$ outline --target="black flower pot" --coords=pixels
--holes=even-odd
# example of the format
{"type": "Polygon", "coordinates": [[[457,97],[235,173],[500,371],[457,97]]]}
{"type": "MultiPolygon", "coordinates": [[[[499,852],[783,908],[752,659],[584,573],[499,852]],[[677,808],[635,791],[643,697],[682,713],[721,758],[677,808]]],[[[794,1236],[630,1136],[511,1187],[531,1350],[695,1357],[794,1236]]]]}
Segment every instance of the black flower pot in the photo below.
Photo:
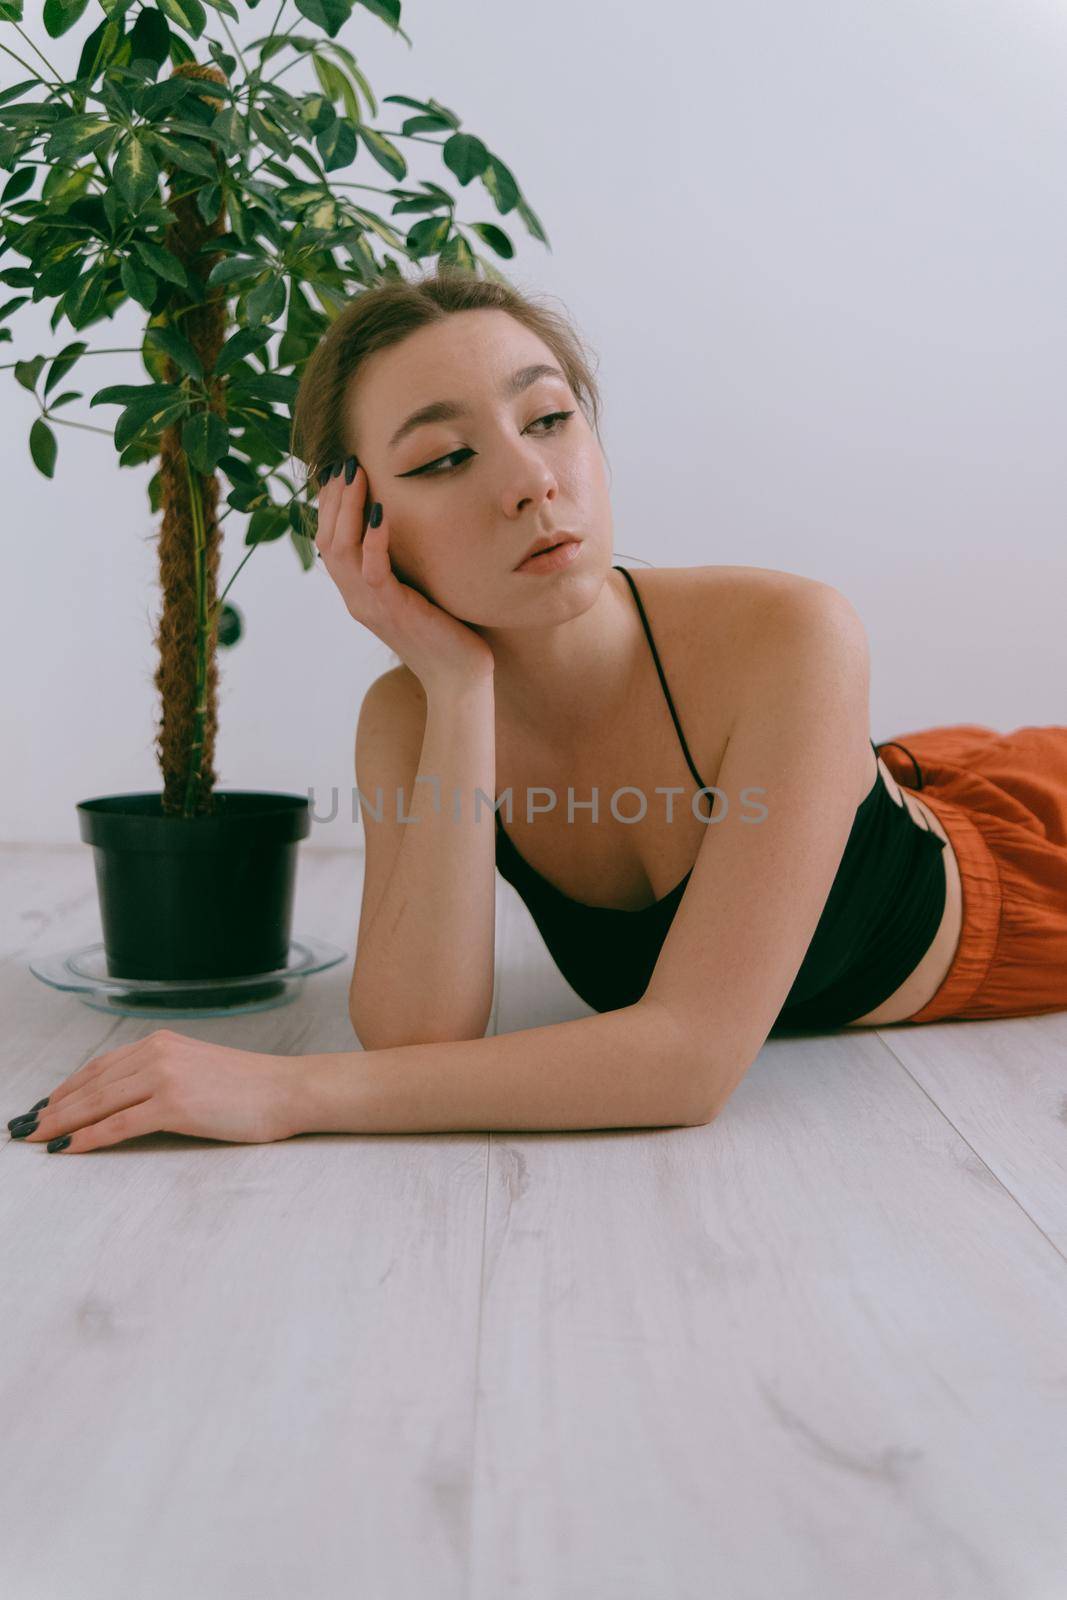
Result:
{"type": "Polygon", "coordinates": [[[110,977],[167,980],[200,979],[215,980],[276,971],[288,963],[298,842],[310,833],[309,797],[282,793],[215,790],[215,813],[188,819],[162,813],[160,791],[91,798],[76,804],[81,838],[92,846],[108,973],[110,977]]]}

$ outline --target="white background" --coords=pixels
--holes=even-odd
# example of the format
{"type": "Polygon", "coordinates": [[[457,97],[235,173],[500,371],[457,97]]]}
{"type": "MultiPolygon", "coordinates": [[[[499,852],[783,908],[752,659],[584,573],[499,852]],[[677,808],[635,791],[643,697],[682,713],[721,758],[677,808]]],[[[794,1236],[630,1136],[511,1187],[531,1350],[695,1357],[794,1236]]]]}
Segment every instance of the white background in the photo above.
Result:
{"type": "MultiPolygon", "coordinates": [[[[1067,721],[1067,495],[1067,8],[1037,0],[855,0],[839,5],[777,0],[647,7],[591,0],[501,6],[498,0],[405,0],[402,18],[412,49],[361,9],[342,32],[376,92],[438,97],[510,167],[550,237],[552,252],[530,238],[514,213],[502,218],[477,181],[462,191],[432,149],[398,138],[412,171],[459,193],[459,218],[504,226],[518,253],[503,269],[518,286],[559,297],[599,359],[618,555],[658,565],[751,564],[807,574],[840,587],[865,619],[873,656],[871,724],[875,741],[919,727],[966,720],[1001,728],[1067,721]]],[[[118,470],[109,440],[62,428],[56,479],[41,478],[27,456],[33,399],[0,373],[6,559],[0,653],[4,752],[0,841],[76,842],[76,800],[161,786],[155,755],[156,544],[144,489],[150,469],[118,470]]],[[[383,645],[352,621],[323,570],[304,575],[287,541],[257,550],[230,593],[248,627],[234,651],[220,653],[219,787],[314,792],[322,815],[335,785],[346,803],[335,822],[315,822],[304,848],[362,842],[351,812],[354,725],[366,686],[393,662],[383,645]]],[[[0,360],[56,351],[76,335],[38,310],[0,360]]],[[[142,381],[136,356],[83,360],[72,385],[90,394],[107,382],[142,381]]],[[[95,347],[135,343],[137,311],[81,334],[95,347]]],[[[226,522],[222,583],[244,556],[244,518],[226,522]]],[[[46,54],[67,66],[87,27],[55,42],[29,23],[46,54]]],[[[364,154],[342,176],[389,188],[390,177],[364,154]]],[[[115,410],[78,404],[69,414],[114,424],[115,410]]],[[[395,131],[406,108],[380,105],[376,126],[395,131]]],[[[242,33],[265,31],[275,6],[263,3],[242,33]]],[[[23,73],[5,58],[3,82],[23,73]]]]}

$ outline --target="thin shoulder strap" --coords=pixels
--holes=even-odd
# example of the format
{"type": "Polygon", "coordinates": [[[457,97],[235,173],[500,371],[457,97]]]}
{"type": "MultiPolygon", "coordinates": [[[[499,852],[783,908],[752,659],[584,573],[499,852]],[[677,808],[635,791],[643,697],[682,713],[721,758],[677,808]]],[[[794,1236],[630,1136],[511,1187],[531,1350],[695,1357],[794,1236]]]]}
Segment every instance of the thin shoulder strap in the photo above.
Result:
{"type": "Polygon", "coordinates": [[[615,570],[621,572],[627,581],[634,596],[659,677],[665,698],[687,763],[700,788],[705,788],[703,781],[692,760],[670,693],[643,604],[631,573],[623,567],[616,565],[615,570]]]}

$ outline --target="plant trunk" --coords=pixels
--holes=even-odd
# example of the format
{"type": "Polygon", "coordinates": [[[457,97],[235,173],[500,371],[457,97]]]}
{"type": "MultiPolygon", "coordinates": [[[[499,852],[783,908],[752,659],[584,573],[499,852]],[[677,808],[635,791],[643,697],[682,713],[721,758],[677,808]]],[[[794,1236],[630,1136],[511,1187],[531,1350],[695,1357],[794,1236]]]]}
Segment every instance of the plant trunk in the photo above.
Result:
{"type": "MultiPolygon", "coordinates": [[[[155,743],[162,774],[162,812],[187,818],[214,814],[214,755],[217,726],[217,584],[222,540],[217,518],[219,486],[216,475],[199,473],[184,454],[180,423],[163,429],[160,450],[160,496],[162,508],[159,561],[162,608],[156,640],[160,656],[154,682],[161,695],[161,718],[155,743]]],[[[165,235],[166,248],[202,283],[220,255],[199,253],[203,244],[225,230],[225,206],[207,223],[201,218],[189,173],[170,169],[170,204],[177,218],[165,235]]],[[[212,372],[227,331],[225,292],[205,287],[203,303],[192,303],[173,323],[194,348],[206,375],[212,372]]],[[[226,81],[219,69],[189,63],[174,74],[226,81]]],[[[211,409],[226,415],[221,381],[206,377],[211,409]]],[[[175,383],[183,376],[170,357],[165,358],[165,381],[175,383]]]]}

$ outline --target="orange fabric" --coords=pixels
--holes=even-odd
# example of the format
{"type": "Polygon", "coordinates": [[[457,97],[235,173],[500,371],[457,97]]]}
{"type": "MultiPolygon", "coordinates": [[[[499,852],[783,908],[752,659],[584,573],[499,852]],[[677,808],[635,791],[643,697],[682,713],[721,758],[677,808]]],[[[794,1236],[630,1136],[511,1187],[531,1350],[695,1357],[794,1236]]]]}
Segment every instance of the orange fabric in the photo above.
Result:
{"type": "Polygon", "coordinates": [[[962,934],[950,969],[934,997],[907,1021],[913,1023],[1040,1014],[1067,1008],[1067,726],[1024,726],[1003,734],[982,725],[954,724],[905,733],[876,747],[900,787],[920,796],[938,817],[953,846],[961,870],[962,934]]]}

